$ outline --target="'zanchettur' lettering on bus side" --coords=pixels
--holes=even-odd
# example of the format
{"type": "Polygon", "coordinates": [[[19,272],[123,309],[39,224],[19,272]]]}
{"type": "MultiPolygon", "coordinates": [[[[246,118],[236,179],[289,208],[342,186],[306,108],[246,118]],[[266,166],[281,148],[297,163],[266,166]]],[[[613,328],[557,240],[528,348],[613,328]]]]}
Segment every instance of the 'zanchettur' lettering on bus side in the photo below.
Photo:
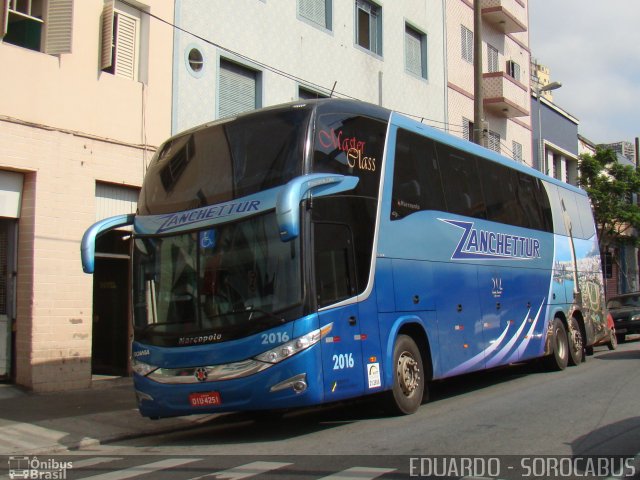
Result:
{"type": "Polygon", "coordinates": [[[463,229],[464,232],[451,258],[456,259],[530,259],[540,258],[540,241],[535,238],[476,229],[473,222],[439,219],[442,221],[463,229]]]}
{"type": "Polygon", "coordinates": [[[257,200],[246,201],[230,203],[205,207],[191,211],[175,213],[166,217],[166,219],[158,230],[159,233],[198,222],[237,214],[248,213],[254,211],[258,211],[261,202],[257,200]]]}

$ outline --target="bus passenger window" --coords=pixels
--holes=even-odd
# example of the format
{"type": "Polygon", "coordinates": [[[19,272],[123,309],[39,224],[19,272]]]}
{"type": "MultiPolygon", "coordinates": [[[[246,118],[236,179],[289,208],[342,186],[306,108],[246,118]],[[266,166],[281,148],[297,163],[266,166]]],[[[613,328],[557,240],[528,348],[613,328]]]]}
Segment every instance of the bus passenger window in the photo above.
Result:
{"type": "Polygon", "coordinates": [[[447,211],[451,213],[477,218],[486,218],[486,209],[479,178],[475,156],[442,144],[437,146],[438,158],[442,171],[447,211]]]}
{"type": "Polygon", "coordinates": [[[487,209],[487,219],[493,221],[521,227],[526,227],[528,222],[524,213],[517,199],[516,193],[517,189],[517,172],[497,163],[479,158],[480,166],[479,170],[487,209]]]}
{"type": "Polygon", "coordinates": [[[435,146],[432,140],[399,128],[397,134],[391,212],[391,220],[398,220],[419,210],[444,210],[444,199],[438,162],[435,153],[435,146]]]}
{"type": "Polygon", "coordinates": [[[355,264],[352,237],[350,228],[346,225],[326,223],[314,223],[314,241],[316,292],[318,307],[322,307],[350,297],[356,294],[355,264]]]}

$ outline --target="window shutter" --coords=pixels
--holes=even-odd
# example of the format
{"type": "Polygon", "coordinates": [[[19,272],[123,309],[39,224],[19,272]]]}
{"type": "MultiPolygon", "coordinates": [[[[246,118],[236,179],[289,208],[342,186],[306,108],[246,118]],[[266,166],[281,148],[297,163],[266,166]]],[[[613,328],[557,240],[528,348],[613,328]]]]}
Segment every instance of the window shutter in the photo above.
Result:
{"type": "Polygon", "coordinates": [[[114,0],[107,0],[104,6],[102,16],[101,48],[100,69],[103,70],[112,66],[113,58],[112,59],[113,35],[114,9],[114,0]]]}
{"type": "Polygon", "coordinates": [[[498,50],[494,47],[490,45],[487,45],[487,72],[498,72],[498,50]]]}
{"type": "Polygon", "coordinates": [[[326,10],[326,0],[298,0],[299,15],[323,27],[327,27],[327,23],[326,19],[327,15],[326,10]]]}
{"type": "Polygon", "coordinates": [[[73,13],[73,0],[49,0],[45,24],[45,30],[44,49],[45,53],[54,55],[72,52],[73,13]]]}
{"type": "Polygon", "coordinates": [[[255,109],[257,105],[256,90],[257,83],[256,72],[227,61],[222,60],[220,65],[219,106],[219,118],[233,115],[255,109]]]}
{"type": "Polygon", "coordinates": [[[422,40],[419,34],[408,28],[406,28],[405,39],[405,49],[406,67],[408,71],[418,76],[423,76],[422,59],[422,40]]]}
{"type": "Polygon", "coordinates": [[[116,28],[116,42],[115,75],[121,76],[135,80],[137,76],[136,74],[137,54],[137,35],[138,23],[137,19],[117,11],[116,28]]]}
{"type": "Polygon", "coordinates": [[[9,0],[0,0],[0,38],[4,37],[7,33],[8,21],[8,4],[9,0]]]}

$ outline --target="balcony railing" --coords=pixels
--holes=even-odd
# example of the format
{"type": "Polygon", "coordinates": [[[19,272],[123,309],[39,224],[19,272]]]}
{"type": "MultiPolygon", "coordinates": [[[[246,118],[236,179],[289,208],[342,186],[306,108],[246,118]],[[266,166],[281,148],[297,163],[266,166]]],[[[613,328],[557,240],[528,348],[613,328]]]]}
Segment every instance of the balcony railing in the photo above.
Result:
{"type": "Polygon", "coordinates": [[[483,73],[483,103],[484,109],[493,113],[496,115],[509,118],[516,117],[528,116],[530,109],[529,97],[527,91],[527,87],[508,75],[504,72],[483,73]]]}
{"type": "Polygon", "coordinates": [[[505,33],[527,32],[527,14],[525,6],[520,0],[481,0],[481,11],[483,20],[491,24],[497,29],[505,33]]]}

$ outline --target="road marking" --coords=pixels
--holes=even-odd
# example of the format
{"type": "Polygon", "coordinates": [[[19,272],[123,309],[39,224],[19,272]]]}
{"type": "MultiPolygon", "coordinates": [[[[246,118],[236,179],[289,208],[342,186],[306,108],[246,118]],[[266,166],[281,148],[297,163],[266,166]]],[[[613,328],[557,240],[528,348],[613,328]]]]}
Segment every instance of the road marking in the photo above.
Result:
{"type": "Polygon", "coordinates": [[[361,467],[353,467],[343,471],[324,477],[318,480],[355,480],[353,479],[362,480],[373,479],[385,474],[395,471],[397,469],[361,467]]]}
{"type": "Polygon", "coordinates": [[[73,469],[84,468],[108,462],[122,460],[122,457],[96,457],[77,461],[71,460],[72,466],[73,464],[73,469]]]}
{"type": "Polygon", "coordinates": [[[230,469],[213,473],[190,479],[191,480],[198,480],[203,478],[212,477],[222,480],[238,480],[252,477],[270,471],[282,468],[293,464],[292,463],[272,462],[258,461],[238,466],[230,469]]]}
{"type": "Polygon", "coordinates": [[[122,480],[150,473],[183,465],[202,460],[198,458],[173,458],[142,465],[136,466],[130,468],[83,478],[82,480],[122,480]]]}

